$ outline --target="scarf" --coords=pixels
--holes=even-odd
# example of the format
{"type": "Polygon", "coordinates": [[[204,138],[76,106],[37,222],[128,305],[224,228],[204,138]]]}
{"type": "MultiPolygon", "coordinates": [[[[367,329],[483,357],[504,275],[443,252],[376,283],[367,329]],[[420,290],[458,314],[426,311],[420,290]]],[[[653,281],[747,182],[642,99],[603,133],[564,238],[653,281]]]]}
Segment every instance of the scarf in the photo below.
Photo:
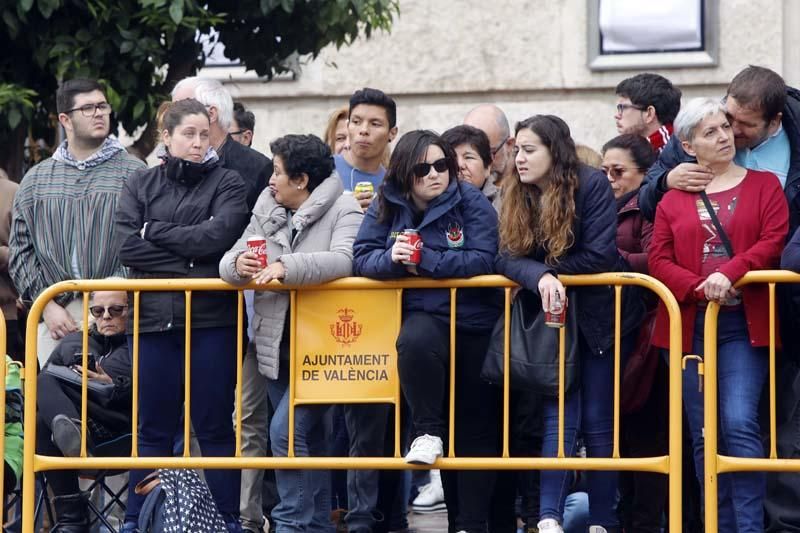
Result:
{"type": "Polygon", "coordinates": [[[80,170],[84,170],[95,167],[109,160],[119,152],[126,150],[116,138],[107,137],[98,150],[86,159],[82,161],[77,161],[68,148],[68,143],[66,140],[61,143],[51,158],[55,160],[76,168],[80,170]]]}

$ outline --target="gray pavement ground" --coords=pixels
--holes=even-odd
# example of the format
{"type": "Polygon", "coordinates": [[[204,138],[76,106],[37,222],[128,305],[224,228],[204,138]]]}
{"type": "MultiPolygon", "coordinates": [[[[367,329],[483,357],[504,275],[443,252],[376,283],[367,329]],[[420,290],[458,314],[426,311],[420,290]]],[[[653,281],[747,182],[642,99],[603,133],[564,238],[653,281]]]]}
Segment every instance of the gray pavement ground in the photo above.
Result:
{"type": "Polygon", "coordinates": [[[418,533],[441,533],[447,531],[447,517],[446,513],[425,514],[418,514],[413,512],[408,514],[409,528],[418,533]]]}

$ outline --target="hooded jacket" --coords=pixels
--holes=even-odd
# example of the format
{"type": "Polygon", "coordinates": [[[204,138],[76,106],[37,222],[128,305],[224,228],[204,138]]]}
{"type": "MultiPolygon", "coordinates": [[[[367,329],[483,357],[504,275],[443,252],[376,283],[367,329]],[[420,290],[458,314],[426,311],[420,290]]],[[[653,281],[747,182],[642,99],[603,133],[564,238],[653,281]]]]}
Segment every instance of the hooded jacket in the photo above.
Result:
{"type": "MultiPolygon", "coordinates": [[[[120,259],[129,269],[129,278],[217,278],[219,260],[235,241],[247,222],[246,187],[238,173],[221,168],[215,158],[200,164],[169,157],[164,164],[135,174],[126,182],[120,197],[116,223],[121,240],[120,259]]],[[[140,333],[159,332],[185,327],[185,297],[182,291],[170,292],[141,292],[140,333]]],[[[192,297],[192,328],[208,328],[236,325],[236,292],[209,292],[195,292],[192,297]]],[[[129,331],[132,331],[132,311],[129,315],[129,331]]]]}
{"type": "MultiPolygon", "coordinates": [[[[249,224],[236,242],[218,262],[219,274],[223,280],[235,285],[245,285],[251,279],[239,277],[234,264],[239,255],[247,250],[246,239],[257,235],[265,237],[267,244],[267,256],[270,263],[280,260],[287,271],[283,283],[295,285],[314,285],[352,275],[352,245],[363,217],[360,207],[351,195],[343,195],[343,185],[335,172],[314,189],[306,200],[290,218],[287,208],[276,202],[268,189],[264,190],[256,203],[249,224]],[[292,238],[292,228],[297,231],[292,238]]],[[[287,291],[255,291],[253,325],[259,372],[269,379],[277,379],[280,365],[279,350],[286,325],[286,317],[289,306],[289,295],[287,291]]]]}
{"type": "MultiPolygon", "coordinates": [[[[397,235],[407,229],[417,229],[422,240],[421,261],[417,268],[419,275],[436,279],[451,278],[466,278],[493,273],[498,244],[497,215],[489,201],[482,192],[469,183],[460,182],[453,177],[443,193],[430,202],[418,225],[414,223],[415,208],[411,200],[404,197],[390,183],[384,182],[382,192],[386,202],[396,206],[394,219],[383,222],[379,222],[379,202],[373,202],[367,212],[354,245],[354,264],[356,275],[379,279],[395,279],[411,276],[405,265],[391,262],[391,249],[397,235]]],[[[501,292],[495,289],[459,289],[457,293],[457,327],[477,331],[491,330],[498,318],[502,305],[501,292]]],[[[448,289],[423,289],[403,291],[403,312],[424,311],[445,322],[450,321],[450,295],[448,289]]]]}

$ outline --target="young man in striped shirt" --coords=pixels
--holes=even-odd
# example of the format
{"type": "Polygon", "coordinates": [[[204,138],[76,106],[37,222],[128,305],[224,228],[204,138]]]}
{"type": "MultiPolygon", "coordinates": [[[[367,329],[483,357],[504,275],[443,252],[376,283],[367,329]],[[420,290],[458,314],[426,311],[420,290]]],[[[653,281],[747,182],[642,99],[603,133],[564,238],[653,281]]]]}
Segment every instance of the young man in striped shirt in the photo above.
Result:
{"type": "MultiPolygon", "coordinates": [[[[24,177],[14,202],[10,241],[10,257],[9,272],[22,299],[30,304],[47,287],[61,281],[73,279],[101,279],[122,273],[114,222],[118,197],[127,176],[146,165],[128,153],[116,138],[109,137],[111,108],[101,87],[95,80],[75,79],[64,82],[57,92],[58,119],[66,134],[66,139],[50,158],[33,167],[24,177]]],[[[50,301],[43,310],[43,322],[39,324],[38,351],[39,361],[42,367],[60,339],[79,328],[82,317],[82,305],[77,293],[65,293],[50,301]]]]}

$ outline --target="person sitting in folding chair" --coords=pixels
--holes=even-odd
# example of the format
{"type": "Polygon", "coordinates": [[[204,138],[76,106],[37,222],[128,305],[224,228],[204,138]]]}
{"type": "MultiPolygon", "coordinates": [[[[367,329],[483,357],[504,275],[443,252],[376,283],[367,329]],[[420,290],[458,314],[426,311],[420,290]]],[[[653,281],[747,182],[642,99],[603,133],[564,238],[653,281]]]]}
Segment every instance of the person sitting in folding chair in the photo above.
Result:
{"type": "MultiPolygon", "coordinates": [[[[96,291],[90,295],[90,311],[95,320],[88,332],[87,367],[86,372],[89,379],[87,406],[87,454],[111,456],[130,455],[132,388],[132,362],[125,336],[128,301],[126,291],[96,291]]],[[[79,331],[67,335],[54,350],[38,378],[37,453],[50,456],[76,457],[80,455],[81,441],[81,391],[83,344],[83,333],[79,331]]],[[[46,481],[53,492],[56,515],[60,533],[89,533],[87,495],[79,490],[78,471],[54,470],[46,473],[46,481]]]]}

